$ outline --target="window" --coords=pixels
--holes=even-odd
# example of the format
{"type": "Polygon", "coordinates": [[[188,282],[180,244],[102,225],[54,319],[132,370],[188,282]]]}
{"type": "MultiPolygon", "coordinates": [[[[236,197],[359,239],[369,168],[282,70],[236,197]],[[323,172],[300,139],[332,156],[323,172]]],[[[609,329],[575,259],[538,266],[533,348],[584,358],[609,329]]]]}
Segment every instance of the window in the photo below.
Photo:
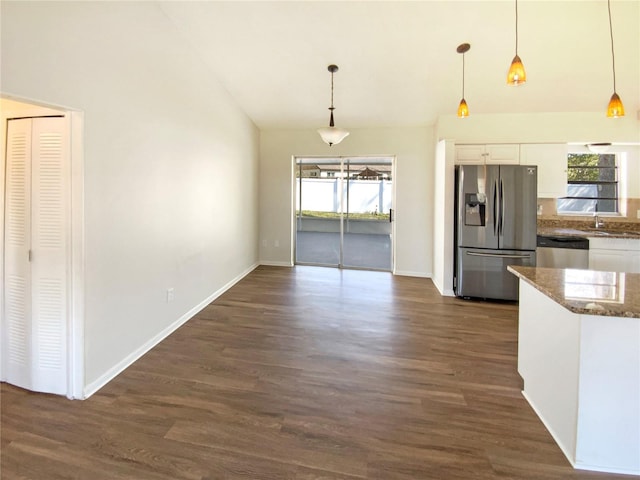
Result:
{"type": "Polygon", "coordinates": [[[618,178],[615,154],[583,154],[569,153],[567,161],[567,196],[559,199],[557,206],[558,213],[618,213],[618,178]]]}

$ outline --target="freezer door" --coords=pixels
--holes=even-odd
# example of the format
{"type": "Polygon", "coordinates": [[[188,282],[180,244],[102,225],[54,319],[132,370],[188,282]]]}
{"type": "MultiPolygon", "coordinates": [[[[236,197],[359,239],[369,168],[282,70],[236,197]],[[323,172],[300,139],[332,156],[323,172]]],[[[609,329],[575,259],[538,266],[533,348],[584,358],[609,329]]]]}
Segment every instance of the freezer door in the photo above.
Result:
{"type": "Polygon", "coordinates": [[[497,202],[499,178],[499,165],[486,166],[463,165],[456,168],[456,238],[457,246],[462,246],[480,248],[498,248],[498,233],[496,220],[498,213],[498,206],[497,202]]]}
{"type": "Polygon", "coordinates": [[[506,270],[508,265],[536,266],[536,250],[527,251],[513,250],[490,250],[467,248],[458,248],[457,254],[456,287],[456,295],[463,297],[475,297],[491,299],[512,300],[518,300],[518,278],[506,270]]]}
{"type": "Polygon", "coordinates": [[[537,166],[501,165],[498,187],[499,215],[498,223],[499,243],[499,248],[503,249],[536,250],[537,180],[537,166]]]}

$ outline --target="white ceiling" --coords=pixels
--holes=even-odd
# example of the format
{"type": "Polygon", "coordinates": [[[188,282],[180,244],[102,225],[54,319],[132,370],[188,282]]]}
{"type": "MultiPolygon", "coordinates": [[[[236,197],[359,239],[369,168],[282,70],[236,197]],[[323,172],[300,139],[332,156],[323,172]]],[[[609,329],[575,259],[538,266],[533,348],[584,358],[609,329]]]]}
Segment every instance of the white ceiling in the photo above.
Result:
{"type": "MultiPolygon", "coordinates": [[[[479,1],[355,1],[162,1],[157,4],[229,92],[260,129],[315,128],[329,124],[330,76],[326,66],[333,62],[341,68],[335,75],[336,125],[347,128],[432,125],[440,115],[455,114],[461,96],[462,56],[455,49],[463,41],[472,44],[466,56],[466,98],[472,114],[539,112],[603,112],[613,90],[607,0],[519,0],[519,52],[529,76],[526,86],[508,87],[504,79],[515,50],[515,12],[513,0],[479,1]]],[[[617,90],[625,105],[627,115],[635,117],[640,109],[640,0],[611,0],[616,58],[617,90]]]]}
{"type": "MultiPolygon", "coordinates": [[[[527,70],[528,84],[513,88],[505,85],[506,72],[515,52],[515,2],[511,1],[257,1],[160,2],[160,6],[260,129],[315,128],[328,124],[331,79],[326,67],[333,62],[341,68],[335,75],[336,125],[347,128],[393,126],[420,126],[434,123],[439,115],[455,114],[461,95],[462,59],[455,49],[463,41],[472,44],[466,56],[466,98],[472,114],[538,112],[603,112],[613,90],[607,0],[588,1],[580,0],[520,0],[519,5],[519,53],[527,70]]],[[[635,116],[640,107],[640,0],[611,0],[616,58],[617,90],[629,115],[635,116]]]]}

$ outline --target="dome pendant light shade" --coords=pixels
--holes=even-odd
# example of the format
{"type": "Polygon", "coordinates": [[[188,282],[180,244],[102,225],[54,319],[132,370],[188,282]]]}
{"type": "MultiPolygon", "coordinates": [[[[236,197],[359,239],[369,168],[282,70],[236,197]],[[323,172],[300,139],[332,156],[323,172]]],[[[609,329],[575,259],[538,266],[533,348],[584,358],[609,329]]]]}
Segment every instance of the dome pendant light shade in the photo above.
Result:
{"type": "Polygon", "coordinates": [[[335,65],[329,65],[328,70],[331,74],[331,95],[330,120],[329,127],[324,127],[317,130],[324,142],[331,146],[339,143],[348,136],[350,132],[341,128],[335,127],[333,111],[335,110],[333,103],[333,75],[339,68],[335,65]]]}
{"type": "Polygon", "coordinates": [[[523,65],[518,53],[518,5],[517,0],[515,0],[515,55],[510,66],[507,76],[507,84],[514,86],[520,85],[526,83],[526,73],[523,65]]]}
{"type": "Polygon", "coordinates": [[[612,24],[610,0],[608,0],[608,14],[610,30],[612,60],[613,82],[613,86],[614,92],[610,99],[607,109],[607,117],[614,118],[625,116],[624,107],[620,98],[616,91],[615,61],[612,24]]]}
{"type": "Polygon", "coordinates": [[[351,133],[344,129],[340,128],[333,126],[335,127],[324,127],[317,130],[321,137],[324,142],[331,146],[339,143],[351,133]]]}
{"type": "Polygon", "coordinates": [[[526,82],[526,73],[520,57],[516,55],[513,60],[509,69],[507,77],[507,84],[515,86],[522,84],[526,82]]]}
{"type": "Polygon", "coordinates": [[[470,44],[464,43],[457,47],[456,52],[462,54],[462,61],[463,65],[462,72],[462,98],[459,105],[457,112],[457,116],[460,118],[465,118],[469,116],[469,111],[467,103],[464,97],[465,97],[465,54],[470,48],[470,44]]]}

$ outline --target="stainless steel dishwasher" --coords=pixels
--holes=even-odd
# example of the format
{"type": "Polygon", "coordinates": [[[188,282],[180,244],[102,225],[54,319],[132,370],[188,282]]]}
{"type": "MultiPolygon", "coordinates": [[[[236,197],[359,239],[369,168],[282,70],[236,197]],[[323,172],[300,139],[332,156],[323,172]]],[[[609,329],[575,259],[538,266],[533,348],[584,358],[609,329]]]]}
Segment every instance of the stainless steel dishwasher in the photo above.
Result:
{"type": "Polygon", "coordinates": [[[536,249],[537,262],[536,266],[541,267],[564,268],[589,269],[589,243],[588,239],[584,237],[568,236],[560,236],[538,235],[537,238],[537,251],[536,249]]]}

